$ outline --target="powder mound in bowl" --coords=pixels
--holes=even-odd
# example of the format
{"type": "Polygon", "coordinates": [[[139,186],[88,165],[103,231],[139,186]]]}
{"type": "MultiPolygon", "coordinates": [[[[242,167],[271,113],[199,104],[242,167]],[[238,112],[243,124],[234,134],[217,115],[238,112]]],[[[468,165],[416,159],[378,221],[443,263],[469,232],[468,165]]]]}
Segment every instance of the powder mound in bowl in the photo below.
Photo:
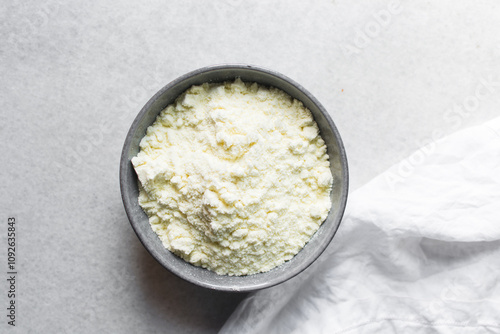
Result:
{"type": "Polygon", "coordinates": [[[150,224],[166,248],[192,264],[206,268],[222,275],[247,275],[268,271],[290,259],[301,250],[327,217],[331,205],[330,194],[333,180],[325,143],[319,134],[319,130],[309,110],[300,102],[279,89],[266,87],[237,79],[231,82],[193,86],[159,114],[140,143],[140,152],[131,160],[140,181],[139,203],[148,216],[150,224]]]}

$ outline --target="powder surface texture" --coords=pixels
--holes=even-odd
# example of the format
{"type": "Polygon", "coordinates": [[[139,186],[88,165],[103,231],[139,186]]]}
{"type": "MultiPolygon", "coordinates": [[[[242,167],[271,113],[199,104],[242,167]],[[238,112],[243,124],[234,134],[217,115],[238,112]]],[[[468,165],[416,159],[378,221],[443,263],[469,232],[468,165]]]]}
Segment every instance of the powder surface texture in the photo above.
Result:
{"type": "Polygon", "coordinates": [[[140,143],[140,151],[132,161],[140,182],[139,203],[148,216],[150,224],[167,249],[191,263],[224,275],[245,275],[268,271],[290,259],[302,249],[327,216],[331,206],[330,195],[333,180],[325,144],[310,112],[299,102],[280,90],[237,80],[231,82],[193,86],[159,114],[140,143]]]}

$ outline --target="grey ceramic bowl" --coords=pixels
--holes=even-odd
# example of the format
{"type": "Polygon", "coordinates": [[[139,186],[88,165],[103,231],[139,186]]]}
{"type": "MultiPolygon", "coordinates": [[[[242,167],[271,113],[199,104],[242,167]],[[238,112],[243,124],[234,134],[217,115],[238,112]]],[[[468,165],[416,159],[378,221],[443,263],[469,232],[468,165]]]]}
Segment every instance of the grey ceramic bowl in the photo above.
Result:
{"type": "Polygon", "coordinates": [[[348,190],[348,171],[346,155],[340,136],[333,122],[324,108],[312,95],[297,83],[283,75],[273,71],[248,65],[219,65],[199,69],[189,73],[171,82],[152,97],[142,109],[134,121],[127,135],[121,156],[120,169],[120,183],[123,203],[131,224],[142,243],[155,259],[174,274],[192,283],[208,288],[225,291],[247,292],[269,287],[284,282],[301,272],[314,262],[329,244],[339,227],[346,203],[348,190]],[[326,143],[334,179],[334,184],[331,194],[332,208],[326,220],[301,251],[292,259],[268,272],[245,276],[232,276],[218,275],[211,271],[191,265],[167,250],[150,226],[146,215],[138,204],[138,180],[130,160],[139,152],[139,144],[148,126],[152,124],[159,113],[182,93],[193,85],[232,80],[239,76],[243,81],[254,82],[267,86],[273,86],[280,89],[302,102],[312,113],[319,127],[321,136],[326,143]]]}

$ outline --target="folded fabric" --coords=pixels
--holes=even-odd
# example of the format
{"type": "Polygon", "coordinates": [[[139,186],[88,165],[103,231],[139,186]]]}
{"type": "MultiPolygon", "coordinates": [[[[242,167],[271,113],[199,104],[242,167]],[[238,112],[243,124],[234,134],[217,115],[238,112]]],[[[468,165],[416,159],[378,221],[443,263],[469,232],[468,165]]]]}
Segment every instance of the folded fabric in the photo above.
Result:
{"type": "Polygon", "coordinates": [[[325,253],[306,271],[285,283],[250,295],[239,306],[219,333],[500,333],[500,117],[477,127],[463,130],[424,147],[350,195],[345,215],[338,233],[325,253]]]}

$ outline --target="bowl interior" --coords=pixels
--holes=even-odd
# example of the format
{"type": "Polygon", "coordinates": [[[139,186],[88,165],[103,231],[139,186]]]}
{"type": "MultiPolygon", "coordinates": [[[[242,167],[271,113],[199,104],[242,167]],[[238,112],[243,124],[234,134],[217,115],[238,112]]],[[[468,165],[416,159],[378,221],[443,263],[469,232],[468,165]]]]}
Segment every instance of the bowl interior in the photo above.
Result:
{"type": "Polygon", "coordinates": [[[278,73],[249,65],[220,65],[196,70],[181,77],[161,89],[143,108],[131,126],[123,148],[120,166],[120,182],[123,202],[131,224],[143,244],[153,257],[174,274],[192,283],[208,288],[225,291],[239,291],[244,292],[256,290],[276,285],[298,274],[310,265],[327,247],[338,228],[346,205],[348,186],[348,173],[346,156],[340,136],[333,122],[326,111],[316,99],[298,84],[278,73]],[[208,270],[192,265],[165,249],[160,240],[150,226],[146,215],[138,203],[138,180],[130,160],[139,152],[139,144],[147,129],[154,121],[159,113],[182,93],[193,85],[235,80],[239,76],[243,81],[252,82],[267,86],[272,86],[280,89],[302,102],[312,113],[327,146],[334,182],[331,194],[332,207],[326,220],[301,251],[292,259],[268,272],[245,276],[232,276],[218,275],[208,270]]]}

